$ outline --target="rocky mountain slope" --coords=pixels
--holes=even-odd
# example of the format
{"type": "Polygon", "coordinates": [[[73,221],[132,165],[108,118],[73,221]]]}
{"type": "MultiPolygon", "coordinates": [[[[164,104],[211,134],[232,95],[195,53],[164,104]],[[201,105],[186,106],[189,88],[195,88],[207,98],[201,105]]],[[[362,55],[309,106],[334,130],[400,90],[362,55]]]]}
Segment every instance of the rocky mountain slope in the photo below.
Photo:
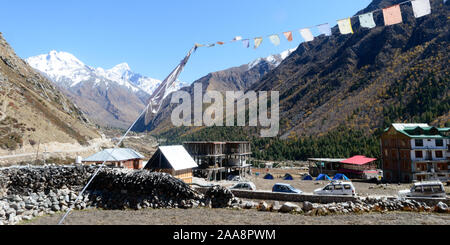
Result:
{"type": "MultiPolygon", "coordinates": [[[[213,72],[195,81],[188,87],[182,88],[183,91],[187,91],[193,99],[194,87],[195,84],[202,84],[203,94],[207,91],[218,91],[222,92],[229,91],[245,91],[253,85],[269,72],[279,66],[295,49],[291,49],[278,54],[273,55],[263,58],[256,59],[250,63],[220,71],[213,72]]],[[[150,125],[144,125],[143,120],[139,120],[133,130],[138,132],[151,131],[154,133],[161,133],[166,131],[172,129],[172,125],[170,121],[171,112],[176,105],[170,105],[171,96],[169,95],[164,102],[161,110],[154,122],[150,125]]]]}
{"type": "MultiPolygon", "coordinates": [[[[403,23],[390,26],[384,26],[382,11],[374,12],[377,27],[370,29],[360,27],[358,18],[352,18],[354,34],[348,35],[341,35],[336,25],[332,30],[333,35],[329,37],[323,36],[316,37],[314,41],[300,44],[296,51],[283,61],[281,65],[264,75],[259,81],[253,82],[249,89],[257,91],[280,91],[280,139],[297,139],[306,136],[324,136],[328,133],[345,129],[359,130],[366,135],[377,135],[391,122],[422,122],[437,126],[450,126],[449,53],[449,42],[450,38],[448,13],[450,2],[444,3],[439,0],[430,0],[432,7],[432,14],[415,19],[410,3],[401,5],[403,23]]],[[[169,128],[161,135],[174,139],[187,136],[191,139],[199,139],[212,134],[212,129],[193,129],[169,128]]],[[[241,139],[245,139],[255,134],[256,130],[243,128],[216,129],[220,136],[227,135],[233,138],[239,134],[241,139]]],[[[400,3],[402,0],[374,0],[369,6],[358,13],[365,13],[400,3]]]]}
{"type": "Polygon", "coordinates": [[[9,150],[14,150],[26,146],[35,146],[38,142],[43,143],[54,142],[87,145],[89,140],[100,137],[94,126],[90,123],[83,113],[68,99],[46,78],[37,72],[24,61],[17,56],[13,50],[0,33],[0,149],[9,150]]]}
{"type": "MultiPolygon", "coordinates": [[[[161,81],[156,79],[146,77],[132,71],[127,63],[120,64],[110,69],[106,70],[102,68],[93,68],[85,64],[70,53],[64,52],[51,51],[47,54],[31,57],[26,60],[32,67],[41,72],[48,77],[76,104],[94,122],[102,126],[106,126],[122,128],[127,128],[136,118],[145,106],[151,93],[160,85],[161,81]]],[[[172,89],[177,90],[186,84],[179,82],[172,89]]]]}
{"type": "MultiPolygon", "coordinates": [[[[332,37],[319,37],[314,41],[303,45],[280,66],[251,88],[255,90],[280,90],[281,117],[284,121],[282,136],[287,137],[291,135],[315,135],[331,131],[342,125],[371,132],[394,121],[408,121],[427,122],[437,125],[442,125],[449,122],[450,101],[449,96],[449,29],[448,17],[449,3],[443,5],[442,1],[432,0],[432,14],[415,19],[410,4],[402,5],[403,23],[384,27],[382,12],[375,12],[377,27],[370,29],[361,28],[358,22],[353,23],[354,35],[341,35],[335,26],[332,37]]],[[[396,0],[375,0],[365,9],[358,13],[365,13],[401,2],[396,0]]]]}

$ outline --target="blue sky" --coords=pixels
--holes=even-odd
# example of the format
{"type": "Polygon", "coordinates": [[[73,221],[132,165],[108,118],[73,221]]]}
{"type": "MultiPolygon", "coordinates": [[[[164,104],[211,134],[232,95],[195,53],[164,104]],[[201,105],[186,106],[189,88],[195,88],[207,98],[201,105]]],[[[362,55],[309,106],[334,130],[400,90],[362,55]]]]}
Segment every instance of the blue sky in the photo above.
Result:
{"type": "Polygon", "coordinates": [[[200,48],[193,56],[180,77],[182,81],[191,82],[211,72],[247,63],[257,58],[279,53],[287,49],[296,47],[303,41],[297,29],[329,22],[333,27],[338,19],[349,17],[369,4],[371,0],[276,0],[163,0],[159,1],[141,0],[129,0],[125,1],[113,0],[19,0],[9,1],[3,0],[0,26],[0,30],[19,56],[23,58],[46,53],[52,50],[65,51],[73,54],[86,64],[95,67],[102,67],[108,69],[119,63],[127,62],[133,71],[158,79],[164,79],[195,43],[207,43],[230,40],[237,36],[252,38],[293,30],[294,42],[288,42],[281,36],[281,45],[274,47],[266,37],[258,49],[244,48],[240,42],[212,48],[200,48]]]}

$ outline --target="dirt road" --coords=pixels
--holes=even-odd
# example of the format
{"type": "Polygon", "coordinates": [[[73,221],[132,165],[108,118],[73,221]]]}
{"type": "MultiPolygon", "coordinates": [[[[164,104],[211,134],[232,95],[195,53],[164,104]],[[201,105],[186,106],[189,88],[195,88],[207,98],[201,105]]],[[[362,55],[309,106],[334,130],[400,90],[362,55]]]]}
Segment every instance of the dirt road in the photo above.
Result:
{"type": "MultiPolygon", "coordinates": [[[[83,211],[75,211],[68,216],[65,222],[68,225],[450,225],[450,214],[402,212],[391,212],[383,214],[377,213],[373,213],[358,215],[351,214],[347,215],[317,216],[296,215],[279,213],[261,212],[254,210],[241,210],[219,209],[196,208],[187,210],[179,209],[167,209],[155,210],[155,209],[116,211],[93,210],[83,211]]],[[[56,215],[40,217],[22,224],[31,225],[53,225],[57,223],[63,214],[54,214],[56,215]]]]}

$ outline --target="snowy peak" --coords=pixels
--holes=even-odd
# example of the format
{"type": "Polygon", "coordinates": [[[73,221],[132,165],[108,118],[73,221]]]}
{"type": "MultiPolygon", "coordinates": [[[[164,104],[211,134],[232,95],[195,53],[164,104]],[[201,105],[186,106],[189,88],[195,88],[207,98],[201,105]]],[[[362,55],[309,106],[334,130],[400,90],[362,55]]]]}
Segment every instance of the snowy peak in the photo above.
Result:
{"type": "Polygon", "coordinates": [[[285,59],[297,49],[290,49],[288,50],[281,52],[283,53],[268,56],[268,57],[263,58],[259,58],[254,61],[253,61],[248,64],[248,68],[249,70],[261,63],[264,62],[266,62],[274,66],[275,67],[279,66],[284,59],[285,59]]]}
{"type": "Polygon", "coordinates": [[[151,95],[155,89],[161,84],[161,80],[146,77],[132,71],[130,67],[127,63],[122,63],[117,65],[110,69],[94,68],[87,66],[73,55],[66,52],[59,52],[54,50],[46,54],[28,58],[26,61],[34,68],[42,72],[55,82],[65,87],[73,87],[83,82],[94,81],[96,85],[103,82],[107,87],[112,82],[130,89],[134,92],[144,92],[151,95]]]}
{"type": "Polygon", "coordinates": [[[111,69],[108,70],[109,72],[123,75],[124,74],[131,71],[131,69],[127,63],[122,63],[120,64],[119,64],[115,66],[111,69]]]}

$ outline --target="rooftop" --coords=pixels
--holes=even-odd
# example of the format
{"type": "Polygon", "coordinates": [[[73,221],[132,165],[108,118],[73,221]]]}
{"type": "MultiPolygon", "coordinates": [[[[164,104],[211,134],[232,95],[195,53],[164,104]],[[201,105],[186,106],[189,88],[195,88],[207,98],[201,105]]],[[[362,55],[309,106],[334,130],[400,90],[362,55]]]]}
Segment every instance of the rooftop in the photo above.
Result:
{"type": "MultiPolygon", "coordinates": [[[[433,138],[440,139],[445,138],[447,137],[441,134],[444,132],[449,132],[450,128],[438,128],[422,123],[396,123],[392,124],[392,126],[395,130],[409,137],[414,138],[433,138]]],[[[384,130],[386,132],[390,129],[388,128],[384,130]]]]}
{"type": "Polygon", "coordinates": [[[90,156],[85,159],[83,159],[83,162],[102,162],[106,161],[109,162],[124,161],[134,159],[141,159],[146,158],[141,154],[132,149],[124,148],[115,148],[113,149],[106,149],[100,152],[94,154],[90,156]]]}

